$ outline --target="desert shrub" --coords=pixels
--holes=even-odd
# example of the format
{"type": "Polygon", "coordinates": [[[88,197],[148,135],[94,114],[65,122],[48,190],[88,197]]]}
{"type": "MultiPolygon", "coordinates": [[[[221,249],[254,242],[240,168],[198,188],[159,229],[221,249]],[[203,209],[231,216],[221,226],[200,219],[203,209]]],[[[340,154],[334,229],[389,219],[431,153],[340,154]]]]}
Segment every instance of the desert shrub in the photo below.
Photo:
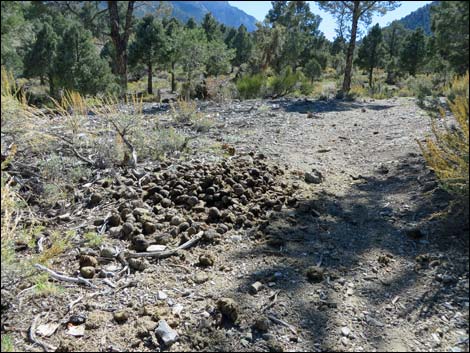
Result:
{"type": "Polygon", "coordinates": [[[368,91],[363,85],[357,84],[353,84],[355,85],[352,85],[348,94],[348,98],[353,99],[359,98],[360,97],[364,97],[368,95],[368,91]]]}
{"type": "MultiPolygon", "coordinates": [[[[469,78],[468,74],[455,80],[451,88],[454,99],[447,102],[452,113],[455,123],[442,129],[437,128],[435,118],[432,122],[432,137],[428,137],[425,143],[419,143],[423,154],[429,167],[434,171],[445,189],[462,198],[467,206],[467,215],[468,213],[469,181],[469,99],[468,90],[469,78]],[[468,87],[464,91],[462,87],[468,87]]],[[[441,107],[440,114],[442,120],[446,118],[445,110],[441,107]]]]}
{"type": "Polygon", "coordinates": [[[176,102],[171,104],[171,113],[174,120],[179,123],[188,123],[198,118],[199,113],[197,107],[197,103],[194,101],[181,99],[176,102]]]}
{"type": "Polygon", "coordinates": [[[250,99],[258,97],[262,95],[262,90],[265,83],[265,77],[261,74],[256,74],[251,76],[244,76],[237,80],[236,85],[238,91],[241,99],[250,99]]]}
{"type": "Polygon", "coordinates": [[[302,78],[301,74],[298,72],[294,73],[291,67],[287,66],[280,74],[269,78],[267,84],[268,89],[269,93],[275,96],[282,96],[291,92],[293,92],[297,84],[302,78]]]}

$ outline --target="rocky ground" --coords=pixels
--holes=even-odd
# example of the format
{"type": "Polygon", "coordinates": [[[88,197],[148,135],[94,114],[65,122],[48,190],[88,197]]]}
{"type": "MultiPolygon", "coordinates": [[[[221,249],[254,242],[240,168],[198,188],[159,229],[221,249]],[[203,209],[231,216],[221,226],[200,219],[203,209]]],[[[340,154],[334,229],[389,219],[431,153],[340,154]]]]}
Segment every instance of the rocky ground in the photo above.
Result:
{"type": "MultiPolygon", "coordinates": [[[[411,99],[399,98],[390,100],[350,102],[295,99],[261,100],[227,103],[202,102],[200,110],[216,122],[208,132],[196,132],[179,127],[191,136],[191,153],[162,163],[141,164],[137,168],[87,180],[76,192],[76,201],[84,206],[67,216],[67,209],[58,209],[48,217],[56,217],[64,229],[77,229],[82,233],[92,230],[104,234],[106,241],[100,250],[79,245],[53,262],[52,270],[76,279],[80,275],[89,280],[81,284],[62,282],[62,294],[41,298],[32,295],[27,284],[12,291],[2,276],[2,333],[12,334],[17,350],[111,351],[468,351],[469,278],[468,273],[468,221],[445,220],[449,197],[425,166],[417,144],[429,131],[429,120],[411,99]]],[[[165,106],[147,105],[143,112],[171,125],[165,106]]]]}

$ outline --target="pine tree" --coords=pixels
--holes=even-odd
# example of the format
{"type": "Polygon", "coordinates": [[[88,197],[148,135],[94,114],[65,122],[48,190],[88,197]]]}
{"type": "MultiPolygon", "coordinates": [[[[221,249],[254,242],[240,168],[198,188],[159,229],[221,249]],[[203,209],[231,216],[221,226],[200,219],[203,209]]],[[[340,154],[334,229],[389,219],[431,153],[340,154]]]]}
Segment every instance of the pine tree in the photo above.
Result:
{"type": "Polygon", "coordinates": [[[313,84],[313,80],[317,79],[321,76],[322,68],[319,62],[314,58],[311,58],[307,63],[304,68],[304,73],[311,81],[313,84]]]}
{"type": "Polygon", "coordinates": [[[400,67],[414,77],[418,71],[421,67],[424,61],[426,52],[426,46],[424,30],[422,28],[418,28],[406,36],[402,49],[400,53],[400,67]]]}
{"type": "Polygon", "coordinates": [[[56,78],[55,65],[57,53],[57,47],[59,39],[51,25],[47,22],[45,22],[42,28],[37,35],[34,43],[31,49],[27,54],[24,61],[25,71],[24,73],[26,77],[47,77],[49,85],[49,93],[52,97],[56,95],[54,82],[56,78]]]}
{"type": "Polygon", "coordinates": [[[341,93],[345,94],[349,92],[351,85],[353,60],[356,43],[357,30],[360,22],[362,22],[367,25],[370,24],[373,15],[377,13],[383,15],[388,11],[400,6],[397,1],[319,1],[320,8],[332,14],[336,17],[338,24],[341,28],[341,33],[345,24],[345,19],[351,20],[350,39],[346,55],[346,62],[343,83],[341,93]]]}
{"type": "Polygon", "coordinates": [[[239,27],[233,39],[232,46],[235,49],[236,53],[233,63],[235,66],[239,66],[243,63],[247,62],[251,55],[252,49],[253,49],[253,45],[251,37],[246,28],[242,23],[239,27]]]}
{"type": "Polygon", "coordinates": [[[434,36],[435,44],[434,46],[440,59],[448,63],[453,70],[460,74],[464,74],[469,68],[469,17],[470,3],[467,1],[441,1],[438,6],[431,7],[432,19],[432,29],[434,36]]]}
{"type": "Polygon", "coordinates": [[[78,23],[72,22],[64,32],[57,47],[57,54],[55,64],[58,82],[58,86],[65,89],[78,91],[83,94],[88,94],[95,95],[100,92],[110,89],[114,79],[106,61],[100,57],[97,49],[93,43],[93,39],[90,31],[86,30],[78,23]]]}
{"type": "Polygon", "coordinates": [[[198,27],[198,26],[195,20],[191,17],[192,18],[189,18],[185,25],[185,28],[190,29],[194,29],[198,27]]]}
{"type": "Polygon", "coordinates": [[[376,24],[363,39],[360,47],[358,53],[357,61],[356,61],[360,68],[367,69],[368,71],[369,83],[369,87],[372,87],[373,69],[377,67],[381,64],[383,51],[381,46],[382,42],[382,32],[379,24],[376,24]]]}
{"type": "Polygon", "coordinates": [[[147,15],[138,24],[135,35],[135,41],[131,44],[129,52],[129,62],[134,65],[138,63],[144,64],[147,68],[147,90],[148,94],[153,94],[153,89],[152,82],[154,65],[159,62],[163,63],[165,55],[167,38],[162,23],[154,18],[152,15],[147,15]]]}
{"type": "Polygon", "coordinates": [[[217,40],[222,38],[222,34],[219,27],[217,20],[213,17],[211,13],[206,13],[204,17],[201,25],[204,30],[206,37],[209,42],[212,41],[217,40]]]}

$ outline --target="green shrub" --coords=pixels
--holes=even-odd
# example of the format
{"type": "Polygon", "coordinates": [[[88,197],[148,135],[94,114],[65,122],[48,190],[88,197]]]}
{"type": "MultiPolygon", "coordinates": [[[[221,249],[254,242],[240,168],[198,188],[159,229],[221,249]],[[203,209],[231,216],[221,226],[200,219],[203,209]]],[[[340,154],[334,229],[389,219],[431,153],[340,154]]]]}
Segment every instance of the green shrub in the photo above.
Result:
{"type": "Polygon", "coordinates": [[[281,74],[276,76],[271,77],[268,81],[268,87],[269,93],[275,96],[282,96],[287,94],[293,92],[296,87],[297,83],[302,79],[301,74],[297,72],[295,73],[292,72],[292,68],[289,66],[282,70],[281,74]]]}
{"type": "MultiPolygon", "coordinates": [[[[432,130],[433,136],[428,138],[424,144],[419,143],[424,156],[429,167],[434,171],[441,182],[444,188],[461,198],[465,205],[468,220],[469,175],[469,97],[468,93],[469,75],[467,71],[466,76],[456,79],[451,87],[454,101],[447,101],[456,123],[453,128],[438,129],[433,119],[432,130]],[[461,88],[466,86],[466,90],[461,88]]],[[[442,107],[439,111],[442,119],[446,118],[445,110],[442,107]]]]}
{"type": "Polygon", "coordinates": [[[265,77],[261,74],[256,74],[251,76],[244,76],[237,80],[236,84],[239,95],[241,99],[250,99],[259,97],[262,93],[263,88],[265,83],[265,77]]]}

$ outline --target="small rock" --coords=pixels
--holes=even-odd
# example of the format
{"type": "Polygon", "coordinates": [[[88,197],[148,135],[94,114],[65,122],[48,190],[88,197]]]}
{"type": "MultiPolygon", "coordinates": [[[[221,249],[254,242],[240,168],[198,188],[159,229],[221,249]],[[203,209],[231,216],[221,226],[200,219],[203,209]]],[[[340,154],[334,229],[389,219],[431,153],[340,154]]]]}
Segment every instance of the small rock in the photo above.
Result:
{"type": "Polygon", "coordinates": [[[79,264],[80,268],[85,267],[96,267],[98,264],[98,262],[96,258],[92,256],[86,255],[81,255],[79,259],[79,264]]]}
{"type": "Polygon", "coordinates": [[[129,222],[125,222],[122,226],[121,230],[123,235],[126,236],[127,236],[134,232],[134,228],[135,229],[133,224],[129,222]]]}
{"type": "Polygon", "coordinates": [[[168,296],[165,292],[161,291],[158,291],[157,295],[157,299],[160,300],[165,300],[169,297],[168,296]]]}
{"type": "Polygon", "coordinates": [[[154,252],[163,251],[168,247],[165,245],[151,245],[145,250],[148,252],[154,252]]]}
{"type": "Polygon", "coordinates": [[[199,265],[203,267],[209,267],[214,265],[214,256],[211,254],[201,254],[199,258],[199,265]]]}
{"type": "Polygon", "coordinates": [[[130,258],[128,261],[129,267],[137,271],[142,271],[148,268],[149,264],[147,260],[139,258],[130,258]]]}
{"type": "Polygon", "coordinates": [[[307,278],[311,281],[315,283],[321,282],[323,280],[324,274],[324,269],[320,267],[316,266],[312,266],[307,269],[306,274],[307,278]]]}
{"type": "Polygon", "coordinates": [[[108,246],[109,247],[106,247],[102,248],[100,252],[100,256],[104,258],[114,258],[117,254],[116,249],[108,246]]]}
{"type": "Polygon", "coordinates": [[[207,217],[208,222],[217,222],[220,218],[221,214],[218,208],[214,207],[211,207],[208,212],[208,219],[207,217]]]}
{"type": "Polygon", "coordinates": [[[97,193],[93,193],[90,197],[90,204],[91,206],[95,206],[99,204],[102,200],[102,198],[101,194],[97,193]]]}
{"type": "Polygon", "coordinates": [[[413,239],[417,239],[415,240],[421,239],[424,235],[420,229],[418,228],[412,228],[405,231],[405,232],[407,236],[413,239]]]}
{"type": "Polygon", "coordinates": [[[156,225],[153,223],[148,221],[143,223],[142,228],[143,234],[148,235],[154,233],[156,230],[156,225]]]}
{"type": "Polygon", "coordinates": [[[193,281],[197,284],[201,284],[205,282],[209,279],[207,274],[204,272],[197,272],[193,278],[193,281]]]}
{"type": "Polygon", "coordinates": [[[161,204],[164,208],[168,208],[171,207],[172,202],[171,201],[171,200],[167,198],[163,198],[165,199],[162,199],[161,204]]]}
{"type": "Polygon", "coordinates": [[[80,268],[80,273],[82,277],[89,279],[93,278],[95,274],[95,268],[91,266],[88,266],[80,268]]]}
{"type": "Polygon", "coordinates": [[[125,322],[127,321],[129,317],[129,313],[125,310],[121,310],[119,311],[115,311],[113,315],[114,320],[118,323],[120,324],[125,322]]]}
{"type": "Polygon", "coordinates": [[[181,223],[183,222],[182,218],[178,216],[173,216],[171,219],[170,224],[173,225],[177,226],[181,223]]]}
{"type": "Polygon", "coordinates": [[[346,337],[348,337],[349,336],[351,332],[349,328],[347,327],[342,327],[341,330],[341,334],[346,337]]]}
{"type": "Polygon", "coordinates": [[[178,339],[178,333],[173,329],[169,326],[165,320],[160,320],[158,324],[158,326],[155,331],[156,336],[160,339],[161,339],[165,346],[169,346],[175,343],[178,339]]]}
{"type": "Polygon", "coordinates": [[[107,220],[109,226],[114,227],[119,226],[121,222],[121,219],[119,215],[117,214],[112,214],[107,220]]]}
{"type": "Polygon", "coordinates": [[[222,314],[231,321],[236,322],[238,318],[238,311],[239,311],[237,303],[232,299],[230,298],[220,298],[217,303],[217,307],[222,314]]]}
{"type": "Polygon", "coordinates": [[[324,179],[320,171],[313,169],[312,172],[306,172],[304,176],[304,179],[306,183],[320,184],[324,179]]]}
{"type": "Polygon", "coordinates": [[[260,317],[255,321],[254,325],[253,325],[255,329],[259,330],[261,332],[267,332],[269,329],[271,324],[270,320],[266,317],[260,317]]]}
{"type": "Polygon", "coordinates": [[[347,346],[349,343],[349,339],[346,337],[341,337],[341,343],[345,346],[347,346]]]}
{"type": "Polygon", "coordinates": [[[132,242],[136,251],[141,252],[146,251],[146,250],[149,246],[149,242],[147,241],[143,235],[139,234],[132,239],[132,242]]]}

